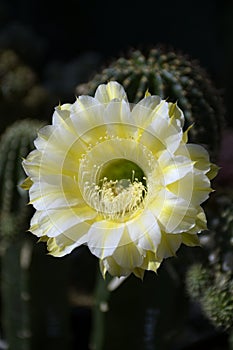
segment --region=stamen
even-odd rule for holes
[[[128,179],[116,180],[108,180],[105,176],[101,181],[101,186],[94,184],[85,186],[85,196],[91,206],[92,205],[105,219],[116,220],[122,220],[126,216],[130,216],[140,209],[144,207],[144,199],[146,195],[147,191],[146,187],[140,182],[136,179],[132,181]],[[132,180],[133,180],[135,174],[132,174]]]

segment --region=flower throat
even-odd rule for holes
[[[129,218],[129,216],[133,215],[137,210],[142,208],[144,204],[144,200],[147,191],[146,182],[146,178],[143,171],[138,165],[131,161],[126,159],[116,159],[108,162],[100,169],[97,178],[97,182],[92,190],[89,186],[88,195],[89,201],[95,208],[105,219],[114,220],[124,220],[125,217]]]

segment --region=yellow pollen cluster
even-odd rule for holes
[[[140,182],[136,178],[132,183],[130,179],[114,180],[108,180],[106,177],[100,181],[102,182],[101,186],[97,185],[90,186],[87,184],[85,192],[88,198],[88,202],[106,219],[113,220],[120,220],[133,214],[138,209],[142,208],[144,205],[144,200],[146,193],[146,187]]]

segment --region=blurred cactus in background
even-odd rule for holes
[[[40,119],[42,115],[46,115],[51,106],[52,98],[46,89],[40,85],[36,74],[29,66],[25,65],[14,51],[10,50],[0,50],[0,111],[1,119],[2,121],[0,129],[1,134],[8,125],[21,117],[25,118],[33,116]]]
[[[16,122],[6,129],[5,133],[0,137],[0,231],[1,253],[1,288],[3,333],[8,345],[7,349],[12,350],[25,350],[29,349],[30,329],[29,305],[30,295],[28,286],[30,258],[32,249],[32,243],[25,233],[31,213],[31,208],[27,205],[28,197],[25,193],[19,186],[25,176],[21,165],[22,157],[26,156],[33,147],[33,142],[36,136],[38,130],[43,123],[29,119]]]
[[[130,101],[136,103],[143,97],[147,89],[151,94],[158,95],[172,102],[178,102],[178,106],[183,110],[186,121],[185,128],[194,123],[195,127],[191,128],[190,133],[190,141],[200,143],[207,147],[213,158],[215,158],[218,151],[221,139],[221,132],[223,128],[224,113],[223,104],[221,100],[220,93],[209,78],[206,71],[195,61],[182,54],[167,50],[159,47],[155,47],[145,54],[138,50],[134,50],[124,57],[120,57],[111,63],[100,72],[95,75],[88,83],[78,85],[76,91],[78,95],[83,94],[93,95],[98,85],[112,80],[116,80],[124,86]]]
[[[221,195],[215,195],[212,202],[212,206],[209,207],[209,232],[202,236],[201,241],[203,249],[202,259],[190,266],[186,275],[186,288],[191,299],[200,304],[203,313],[208,320],[218,329],[224,331],[233,332],[233,209],[232,196],[223,194]],[[233,347],[233,342],[231,346]]]
[[[1,217],[0,225],[1,239],[5,240],[16,234],[17,235],[17,231],[25,222],[25,217],[28,218],[29,206],[27,206],[28,198],[27,194],[21,189],[19,185],[25,179],[25,174],[22,168],[22,158],[28,154],[34,147],[33,142],[36,137],[38,129],[42,126],[42,122],[27,119],[25,120],[17,121],[6,129],[0,139],[0,181],[1,185],[0,190],[0,219]]]

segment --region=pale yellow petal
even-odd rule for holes
[[[100,103],[107,104],[114,99],[118,99],[120,100],[124,99],[127,100],[127,96],[123,86],[118,83],[114,81],[110,81],[110,82],[106,84],[102,84],[98,86],[97,91],[96,89],[95,97]]]
[[[210,170],[206,173],[208,174],[206,174],[209,179],[211,180],[215,178],[221,168],[218,166],[212,163],[210,165]]]
[[[126,121],[131,119],[130,116],[131,115],[129,103],[124,100],[120,101],[115,100],[111,100],[105,110],[104,115],[104,122],[105,122],[108,135],[111,137],[129,138],[131,134],[132,135],[133,135],[134,131],[130,122],[128,124]]]
[[[130,237],[128,236],[127,232],[124,232],[124,234],[121,239],[118,246],[114,252],[113,257],[117,264],[127,269],[132,271],[135,267],[139,267],[142,265],[143,261],[143,255],[142,250],[133,243],[127,243],[130,241]]]
[[[118,264],[117,263],[113,257],[108,257],[102,260],[101,261],[101,270],[104,277],[107,271],[113,276],[117,276],[119,277],[123,276],[127,276],[131,274],[132,273],[132,269],[129,269],[124,266],[121,266]]]
[[[80,223],[87,221],[92,220],[96,217],[96,212],[92,209],[86,206],[87,207],[76,208],[72,208],[57,210],[48,210],[36,211],[31,221],[30,231],[38,236],[45,235],[49,237],[54,237],[58,236],[62,234],[70,235],[69,238],[73,237],[74,240],[79,237],[80,233],[78,227],[81,228]],[[86,231],[88,231],[90,227],[91,223],[86,225]]]
[[[178,106],[177,103],[168,103],[169,111],[169,115],[171,119],[171,120],[175,121],[175,125],[176,123],[179,127],[183,127],[184,125],[184,115],[182,111]]]
[[[147,250],[151,250],[155,251],[160,243],[161,237],[161,232],[156,218],[151,211],[146,210],[134,219],[126,223],[127,230],[130,237],[133,242],[141,248]]]
[[[195,246],[200,246],[200,241],[198,235],[194,234],[183,233],[182,236],[182,243],[188,246],[194,247]]]
[[[60,176],[50,175],[38,182],[34,182],[31,187],[29,191],[30,195],[30,203],[33,203],[34,207],[38,210],[44,210],[64,208],[68,208],[79,205],[83,205],[85,202],[81,194],[79,186],[77,184],[76,179],[68,176]]]
[[[101,259],[103,259],[109,256],[112,256],[119,245],[123,234],[124,233],[125,225],[120,223],[119,224],[106,220],[102,220],[104,221],[99,221],[92,224],[89,229],[88,234],[88,246],[91,252],[95,255]],[[129,240],[128,242],[130,242],[130,238]]]
[[[97,99],[89,96],[80,96],[76,101],[72,107],[71,111],[70,120],[74,129],[76,133],[81,139],[84,142],[89,145],[92,144],[94,145],[97,142],[105,135],[106,131],[106,124],[103,118],[104,114],[104,109],[105,109],[104,105],[100,103]]]
[[[157,255],[159,259],[163,259],[171,256],[175,256],[177,251],[179,248],[182,242],[182,239],[180,234],[170,234],[163,232],[161,242],[159,246],[157,251]]]
[[[20,187],[25,190],[29,190],[31,187],[33,183],[31,179],[28,177],[20,184]]]

